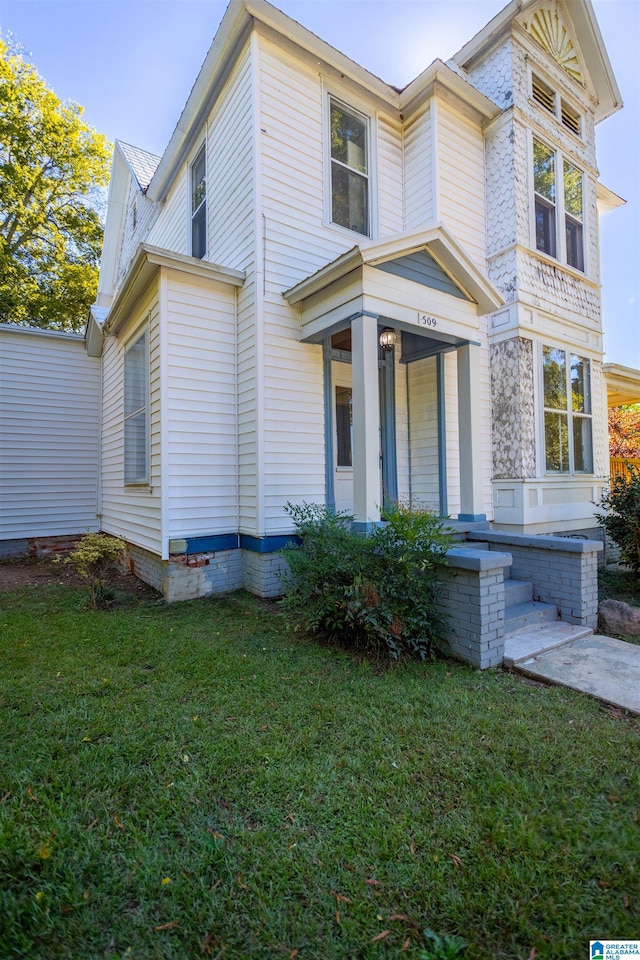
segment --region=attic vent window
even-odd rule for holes
[[[580,136],[581,131],[580,116],[566,101],[562,100],[561,103],[561,116],[562,124],[572,132],[578,136]]]
[[[537,75],[532,73],[531,78],[531,95],[533,100],[544,109],[553,115],[567,129],[576,135],[581,137],[581,116],[568,102],[558,96],[555,90]]]
[[[535,75],[532,75],[532,95],[534,100],[551,113],[555,115],[555,93],[545,82]]]

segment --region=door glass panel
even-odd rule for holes
[[[335,386],[336,410],[336,420],[337,442],[336,446],[337,456],[337,467],[352,467],[352,391],[351,387]]]

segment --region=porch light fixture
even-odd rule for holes
[[[397,340],[395,331],[391,328],[386,327],[382,330],[379,337],[379,342],[383,351],[388,352],[392,351],[394,348]]]

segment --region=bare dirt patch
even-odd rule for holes
[[[0,592],[61,583],[73,587],[86,586],[85,581],[76,573],[71,565],[63,562],[57,563],[52,560],[31,558],[13,560],[0,562]],[[114,571],[108,581],[118,593],[130,595],[138,599],[159,599],[160,595],[152,588],[131,574]]]

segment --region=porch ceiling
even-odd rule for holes
[[[301,315],[301,336],[304,341],[317,342],[341,328],[355,315],[368,314],[375,315],[401,329],[418,334],[426,334],[452,342],[459,338],[474,339],[478,328],[478,318],[499,308],[505,302],[488,279],[444,226],[438,224],[412,235],[403,234],[384,241],[361,243],[283,293],[289,304],[299,306]]]

